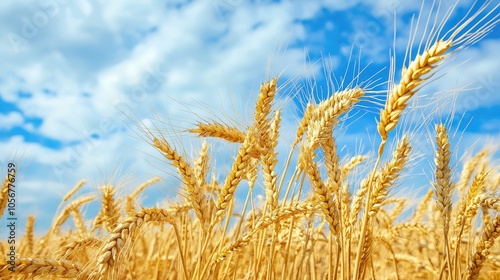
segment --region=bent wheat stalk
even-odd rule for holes
[[[172,165],[176,167],[182,177],[185,186],[188,193],[189,200],[197,217],[202,225],[207,221],[207,217],[205,217],[205,212],[206,208],[204,196],[200,191],[200,186],[197,185],[193,170],[189,163],[181,156],[180,156],[176,150],[172,148],[166,140],[154,138],[153,141],[153,145],[162,153],[164,157],[171,161]]]
[[[56,276],[59,278],[74,278],[82,274],[82,265],[79,263],[75,263],[70,261],[64,260],[58,260],[46,258],[17,258],[15,267],[14,272],[9,270],[11,264],[7,264],[5,260],[0,260],[0,276],[8,276],[12,277],[12,274],[30,274],[33,276],[45,276],[49,275]]]
[[[483,264],[490,253],[489,251],[494,244],[495,240],[500,236],[500,215],[498,215],[493,221],[488,224],[484,231],[481,235],[480,239],[476,247],[475,252],[469,262],[468,268],[467,275],[466,279],[477,279],[482,268]]]
[[[104,246],[99,252],[97,260],[98,274],[101,279],[104,279],[104,277],[109,270],[114,267],[118,259],[121,250],[127,240],[133,238],[138,229],[145,223],[154,221],[159,222],[166,222],[172,225],[176,234],[179,247],[179,252],[185,278],[188,279],[187,270],[185,264],[184,257],[180,245],[181,244],[178,231],[173,218],[170,215],[167,210],[159,208],[146,208],[137,213],[133,216],[122,222],[113,230]]]

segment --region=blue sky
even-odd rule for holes
[[[118,1],[108,3],[88,0],[72,1],[3,1],[0,5],[0,60],[3,66],[0,70],[0,169],[5,172],[8,161],[19,162],[19,215],[23,222],[28,214],[37,214],[37,230],[46,229],[62,196],[82,178],[89,181],[79,194],[96,191],[113,177],[125,193],[156,174],[167,180],[146,193],[146,203],[154,204],[175,191],[177,182],[169,177],[172,173],[146,141],[142,140],[132,119],[151,125],[157,113],[173,142],[191,157],[190,145],[200,144],[173,132],[191,127],[197,120],[211,115],[210,111],[225,112],[223,119],[241,125],[250,122],[249,116],[261,82],[280,73],[282,89],[277,104],[287,105],[283,125],[285,132],[279,148],[285,155],[302,108],[298,98],[293,98],[293,85],[299,86],[301,99],[311,95],[310,81],[316,81],[314,96],[325,97],[327,92],[325,69],[331,68],[337,80],[351,82],[361,66],[360,82],[369,79],[376,90],[386,89],[389,72],[390,48],[395,44],[398,57],[396,68],[399,73],[405,48],[410,37],[411,17],[420,10],[421,1],[376,1],[360,0],[337,4],[344,1],[272,1],[224,0],[202,1]],[[437,114],[431,121],[449,120],[451,131],[458,131],[453,139],[461,151],[500,141],[500,28],[498,26],[480,42],[455,54],[438,72],[445,75],[423,88],[418,104],[432,104],[409,116],[401,126],[410,129],[422,123],[421,117],[434,110]],[[352,111],[355,121],[338,130],[340,145],[344,157],[358,152],[369,153],[376,142],[375,123],[385,93],[374,92]],[[223,174],[236,148],[220,145],[214,157]],[[473,1],[462,0],[448,23],[452,26],[465,15]],[[420,133],[415,133],[424,145],[432,142],[432,126],[429,121]],[[444,1],[441,12],[446,11],[452,1]],[[423,10],[428,11],[432,1],[427,1]],[[449,117],[453,100],[455,116]],[[88,215],[97,206],[96,202],[88,210]],[[432,153],[431,146],[420,150]],[[422,165],[431,165],[425,158]],[[339,81],[334,87],[343,88]]]

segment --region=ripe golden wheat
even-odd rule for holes
[[[447,33],[442,29],[447,20],[431,29],[417,55],[403,67],[399,83],[390,81],[386,101],[374,126],[380,137],[380,144],[371,161],[367,155],[355,155],[345,160],[340,157],[334,131],[345,115],[370,92],[358,84],[331,93],[323,102],[307,104],[282,171],[277,168],[278,160],[287,157],[278,153],[277,145],[280,139],[281,108],[275,108],[275,99],[280,89],[278,76],[261,85],[252,122],[245,130],[214,122],[199,122],[187,131],[200,138],[216,138],[209,141],[224,140],[237,147],[237,153],[223,182],[216,181],[215,165],[211,164],[211,142],[204,141],[196,159],[181,153],[183,147],[175,147],[162,135],[146,131],[152,145],[164,159],[176,169],[182,185],[180,191],[182,200],[164,207],[140,208],[139,194],[161,178],[155,177],[138,186],[135,191],[122,197],[117,196],[117,187],[112,184],[101,186],[101,209],[95,217],[85,220],[81,207],[99,198],[93,194],[73,198],[87,181],[80,181],[62,200],[63,205],[45,236],[35,236],[33,232],[35,217],[29,218],[16,261],[15,271],[11,272],[6,259],[0,259],[0,279],[56,279],[65,278],[88,279],[500,279],[500,198],[498,191],[500,180],[498,169],[489,159],[494,151],[487,148],[464,162],[462,171],[452,164],[452,158],[462,158],[451,144],[446,123],[426,124],[435,128],[434,175],[428,192],[413,209],[405,198],[392,196],[396,188],[405,188],[403,171],[411,171],[412,149],[412,133],[402,130],[392,138],[390,132],[396,129],[411,100],[452,54],[480,40],[499,23],[498,7],[488,1]],[[247,189],[247,198],[236,205],[235,193],[244,184]],[[6,204],[6,179],[0,192],[0,209],[2,214]],[[264,187],[264,197],[260,202],[254,199],[256,185]],[[392,157],[386,157],[386,143],[393,143]],[[0,248],[2,256],[6,255],[8,244],[2,241]],[[69,231],[62,228],[71,218],[74,227]],[[401,214],[411,208],[413,215]],[[362,166],[367,172],[358,172]]]

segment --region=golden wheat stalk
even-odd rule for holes
[[[463,233],[470,228],[470,223],[472,219],[476,214],[480,205],[482,198],[483,193],[486,187],[488,173],[486,168],[486,164],[483,164],[479,172],[475,177],[468,191],[467,195],[460,203],[458,207],[459,211],[455,219],[456,240],[457,244],[461,238]]]
[[[446,260],[449,271],[452,271],[451,263],[450,250],[448,240],[449,225],[452,207],[451,197],[452,195],[453,186],[451,179],[450,159],[451,155],[449,138],[444,124],[440,124],[435,127],[437,136],[436,137],[437,148],[435,156],[435,178],[434,187],[436,194],[436,206],[442,217],[443,221],[443,229],[444,249],[446,256]]]
[[[341,171],[341,176],[343,180],[345,180],[349,173],[349,172],[355,168],[360,164],[364,162],[367,158],[367,156],[363,155],[359,155],[352,157],[347,163],[342,166]]]
[[[339,218],[340,220],[339,212],[337,206],[335,202],[334,195],[330,190],[324,183],[321,177],[319,169],[317,164],[314,160],[315,153],[310,150],[302,153],[305,160],[305,169],[308,176],[312,184],[313,190],[318,201],[320,205],[320,209],[322,213],[330,228],[331,234],[336,235],[339,229]],[[304,144],[303,149],[307,149],[310,147]]]
[[[102,187],[102,197],[101,210],[103,213],[103,224],[107,231],[110,232],[114,229],[120,217],[120,212],[118,206],[118,202],[114,197],[116,190],[112,185],[106,185]]]
[[[214,258],[216,263],[223,261],[229,255],[236,251],[240,250],[249,243],[252,237],[258,232],[266,228],[271,225],[279,222],[283,220],[297,215],[315,211],[317,209],[309,203],[302,204],[297,204],[289,206],[285,206],[278,209],[269,214],[262,217],[259,221],[253,228],[253,230],[234,242],[230,245],[222,249]]]
[[[380,119],[377,128],[382,140],[379,147],[377,161],[375,164],[374,171],[377,167],[384,150],[385,144],[388,138],[388,133],[395,128],[410,98],[414,96],[421,84],[425,82],[428,78],[427,74],[437,67],[441,61],[445,58],[444,53],[450,49],[453,45],[452,38],[445,40],[440,39],[434,42],[434,44],[419,54],[410,62],[408,66],[402,69],[400,83],[392,86],[389,91],[384,108],[380,111]],[[366,228],[369,218],[369,213],[365,212],[362,222],[360,241],[358,247],[354,270],[356,280],[359,275],[360,260],[364,241]],[[372,199],[372,190],[371,183],[375,181],[370,178],[367,193],[366,208],[368,209]],[[375,175],[375,172],[371,172],[372,176]]]
[[[272,103],[276,95],[277,78],[273,78],[272,80],[268,82],[261,85],[259,94],[255,109],[255,128],[259,136],[263,136],[268,132],[270,124],[267,116],[271,113]],[[264,148],[265,144],[262,137],[258,137],[259,146]]]
[[[184,185],[188,193],[188,198],[192,205],[194,211],[197,217],[200,221],[203,225],[207,220],[209,218],[205,216],[205,212],[206,206],[205,199],[200,189],[196,182],[196,178],[194,177],[193,170],[189,163],[172,148],[166,140],[161,140],[154,137],[153,142],[154,146],[162,153],[164,157],[171,161],[172,165],[177,168],[183,180]]]
[[[138,212],[132,217],[127,218],[126,220],[122,222],[112,231],[105,244],[98,253],[97,263],[98,271],[98,275],[102,278],[110,269],[114,267],[118,259],[120,253],[126,241],[134,237],[138,229],[144,224],[148,222],[166,222],[172,225],[176,230],[175,221],[166,210],[159,208],[146,208]],[[187,270],[184,263],[184,258],[182,255],[182,250],[179,250],[184,271],[186,273]]]
[[[242,143],[245,138],[245,133],[235,127],[224,125],[217,122],[211,123],[198,123],[195,128],[189,129],[188,131],[196,134],[200,137],[212,137],[222,139],[230,142],[237,143]]]
[[[9,179],[9,175],[7,175],[3,181],[2,183],[2,187],[0,191],[0,218],[2,217],[5,210],[7,206],[8,202],[9,185],[10,183]],[[15,168],[13,172],[14,173],[9,173],[12,175],[13,174],[15,177]]]
[[[209,153],[208,155],[209,146],[207,142],[203,140],[202,146],[198,155],[198,157],[194,162],[194,175],[196,179],[198,186],[205,188],[206,186],[206,177],[209,171],[210,166],[209,165]]]
[[[92,201],[97,197],[93,196],[85,196],[71,202],[67,207],[66,207],[62,210],[60,214],[55,220],[49,232],[58,233],[59,231],[60,226],[66,222],[66,221],[70,216],[72,210],[77,209],[83,205]]]
[[[40,276],[49,276],[47,275],[55,276],[59,278],[76,278],[82,271],[83,266],[79,263],[75,263],[67,260],[58,260],[47,258],[16,258],[16,264],[14,272],[9,271],[10,264],[7,264],[5,260],[0,260],[0,276],[7,276],[11,277],[15,275],[24,275],[28,274],[33,277]]]
[[[429,73],[442,61],[445,56],[443,54],[453,46],[452,41],[437,40],[431,47],[420,54],[411,62],[407,68],[403,68],[401,81],[390,90],[384,109],[380,113],[380,121],[377,127],[380,135],[383,141],[387,141],[388,134],[397,124],[403,111],[407,106],[409,99],[414,96],[418,88],[426,79],[424,75]]]
[[[365,95],[365,91],[359,88],[352,89],[347,89],[339,92],[335,92],[330,98],[320,103],[313,111],[309,121],[307,139],[309,141],[310,149],[315,150],[318,146],[320,142],[331,137],[332,130],[336,123],[338,123],[338,118],[349,111],[355,103],[359,102],[360,98]]]
[[[292,146],[292,149],[300,142],[304,134],[307,130],[314,111],[315,111],[315,107],[312,103],[308,103],[308,104],[305,110],[301,121],[297,129],[296,135],[296,139]]]
[[[264,181],[266,197],[266,203],[271,207],[271,211],[277,209],[278,205],[278,201],[277,180],[278,176],[274,171],[276,166],[278,153],[275,150],[278,143],[279,132],[279,128],[281,120],[281,110],[277,110],[272,121],[264,150],[262,152],[262,165]]]
[[[387,163],[378,173],[377,171],[376,179],[374,183],[373,197],[369,208],[365,210],[368,211],[370,218],[376,215],[389,193],[389,189],[394,183],[397,179],[409,159],[409,154],[411,150],[410,144],[406,135],[405,134],[400,141],[394,153],[391,162]]]
[[[500,236],[500,216],[497,216],[494,220],[487,225],[478,242],[476,246],[475,251],[470,260],[468,266],[466,279],[477,279],[485,261],[490,253],[490,249],[492,248],[497,237]]]
[[[487,209],[492,209],[498,212],[500,212],[500,197],[496,196],[497,197],[485,197],[481,202],[481,206]]]
[[[148,187],[160,181],[162,179],[158,177],[153,177],[140,185],[129,195],[126,197],[125,202],[125,211],[126,213],[130,213],[135,212],[134,202],[135,202],[136,197]]]
[[[58,255],[59,258],[67,259],[68,258],[72,255],[76,253],[79,253],[80,249],[84,249],[82,250],[93,248],[98,248],[102,246],[102,241],[101,241],[95,237],[91,236],[86,236],[88,237],[83,237],[63,246],[60,248],[60,252]]]
[[[31,216],[28,217],[26,225],[26,231],[24,239],[25,242],[22,243],[22,247],[21,251],[22,255],[29,256],[33,254],[34,250],[34,229],[35,217],[31,215]]]
[[[466,161],[460,173],[460,178],[458,182],[457,183],[456,187],[461,195],[469,184],[469,182],[477,168],[485,157],[487,156],[490,151],[489,149],[484,149],[478,153],[472,158],[471,159]]]
[[[232,200],[237,187],[241,181],[241,180],[245,178],[245,170],[246,172],[250,161],[252,152],[255,148],[256,142],[256,136],[254,130],[249,130],[247,133],[246,138],[238,151],[238,154],[226,179],[220,193],[215,206],[216,211],[213,223],[214,224],[221,220],[229,204]]]
[[[448,225],[452,208],[451,197],[453,186],[451,180],[450,158],[451,154],[450,149],[450,145],[446,129],[443,123],[436,126],[436,141],[438,148],[436,151],[435,162],[436,166],[434,187],[436,192],[437,204],[437,209],[442,213],[445,225]]]
[[[83,185],[88,181],[84,180],[82,180],[76,184],[67,194],[63,197],[62,202],[65,202],[69,200],[77,191],[83,187]]]

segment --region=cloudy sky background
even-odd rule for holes
[[[279,148],[284,159],[303,107],[301,101],[313,95],[321,99],[328,95],[327,79],[335,77],[335,89],[369,80],[373,91],[352,112],[350,121],[336,132],[342,156],[370,153],[378,142],[375,132],[375,123],[385,95],[381,90],[387,88],[390,48],[395,44],[398,55],[396,67],[400,69],[404,52],[410,37],[411,19],[421,9],[421,1],[349,1],[306,1],[224,0],[202,1],[127,1],[111,2],[86,0],[72,1],[3,1],[0,5],[0,116],[0,169],[4,175],[9,161],[18,163],[18,215],[22,225],[29,214],[36,214],[38,232],[47,228],[63,195],[81,179],[88,179],[88,183],[78,194],[97,193],[98,187],[110,181],[120,186],[119,194],[125,194],[156,174],[166,180],[145,192],[145,204],[150,206],[175,193],[178,182],[172,177],[167,165],[143,138],[136,123],[158,126],[172,143],[190,157],[195,155],[200,144],[182,132],[199,120],[213,115],[242,128],[249,123],[260,83],[281,73],[278,104],[285,106],[283,125],[285,132]],[[486,143],[500,142],[500,30],[498,26],[479,43],[453,55],[438,73],[446,75],[428,85],[420,94],[417,105],[429,105],[407,116],[402,128],[418,127],[431,111],[437,113],[414,136],[422,143],[417,152],[429,152],[430,158],[420,157],[420,164],[413,165],[424,180],[413,182],[416,195],[429,186],[426,176],[433,175],[420,169],[431,166],[433,123],[439,120],[449,121],[457,151],[463,152],[473,146],[476,151]],[[225,175],[237,147],[213,142],[214,158],[221,175]],[[450,27],[465,15],[473,1],[462,0],[449,22]],[[97,200],[86,211],[89,216],[96,213]],[[453,1],[444,1],[439,14],[443,14]],[[423,32],[419,29],[414,44],[417,48]],[[427,1],[423,11],[428,13],[432,1]],[[448,117],[452,107],[455,117]],[[457,168],[461,165],[456,157]]]

